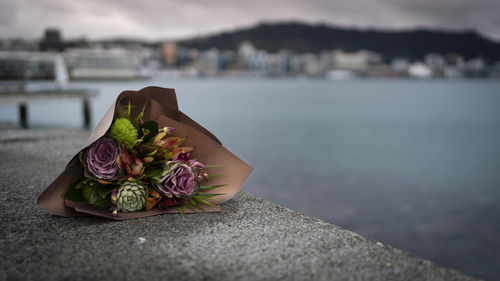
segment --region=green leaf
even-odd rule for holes
[[[145,155],[145,157],[153,156],[157,153],[159,148],[156,148],[155,150]]]
[[[182,207],[175,207],[176,210],[181,214],[185,214],[185,212]]]
[[[193,199],[199,203],[200,203],[207,206],[214,207],[215,205],[205,200],[200,197],[195,195],[194,197],[193,195]]]
[[[214,193],[201,192],[197,191],[195,195],[205,198],[210,198],[215,197],[220,195],[224,195],[224,193],[212,194]]]
[[[201,190],[211,190],[219,187],[226,186],[226,184],[223,184],[219,185],[200,185],[199,188]]]
[[[164,156],[165,160],[170,159],[171,159],[171,158],[173,155],[174,154],[170,151],[166,152],[165,151]]]
[[[204,211],[205,211],[203,208],[198,205],[199,204],[195,202],[193,198],[190,198],[189,200],[190,204],[196,208],[201,210]]]
[[[84,158],[83,155],[83,151],[81,151],[78,155],[79,160],[82,165],[85,165],[85,163],[83,159]]]
[[[82,192],[83,196],[87,202],[91,205],[103,208],[106,208],[109,201],[109,199],[105,198],[104,198],[99,194],[98,189],[99,187],[96,185],[88,185],[84,187]]]
[[[114,185],[106,185],[102,187],[97,187],[96,191],[97,191],[102,198],[104,198],[109,194],[110,194],[115,187]]]
[[[88,185],[87,185],[83,187],[82,194],[86,201],[89,202],[91,197],[92,197],[92,194],[96,191],[96,187]]]
[[[144,144],[145,143],[152,139],[157,135],[159,130],[158,128],[159,126],[157,122],[152,120],[150,120],[145,122],[140,126],[139,135],[140,138],[143,137]]]
[[[104,208],[105,209],[109,207],[109,200],[105,199],[102,199],[102,200],[94,202],[92,205],[100,208]]]
[[[163,169],[159,167],[155,166],[150,166],[145,169],[141,178],[148,178],[152,181],[156,182],[160,182],[159,181],[163,172]]]
[[[126,118],[129,119],[130,119],[131,113],[131,105],[130,100],[127,107],[127,111]]]
[[[134,147],[143,141],[141,140],[143,139],[137,139],[132,146],[133,147]],[[137,151],[132,151],[132,153],[136,152]]]
[[[187,204],[185,205],[183,206],[185,206],[189,209],[194,212],[196,212],[196,211],[191,205]]]
[[[222,176],[227,176],[227,174],[209,174],[208,176],[209,180],[211,178]]]
[[[147,102],[146,102],[143,107],[140,113],[134,118],[133,123],[136,128],[138,127],[139,121],[143,116]]]
[[[145,128],[141,128],[142,134],[143,136],[146,135],[150,134],[150,131],[149,130]]]
[[[114,121],[119,118],[123,118],[123,107],[117,106],[116,105],[115,112],[113,120]]]
[[[155,150],[158,146],[151,143],[142,143],[138,148],[138,152],[144,155],[151,152]]]
[[[168,161],[167,159],[162,159],[164,160],[159,160],[148,163],[145,163],[145,166],[149,167],[156,166],[160,166]]]
[[[80,182],[81,181],[75,181],[70,187],[67,192],[63,194],[63,198],[68,200],[78,202],[85,201],[85,199],[83,195],[81,190],[74,189]]]

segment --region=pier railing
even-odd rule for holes
[[[29,128],[28,119],[28,103],[35,101],[60,100],[63,99],[81,99],[82,103],[83,127],[89,130],[91,123],[91,110],[90,99],[98,94],[95,90],[83,89],[63,89],[59,88],[34,90],[27,90],[24,82],[9,82],[0,84],[0,103],[4,104],[7,103],[14,103],[18,104],[19,122],[20,127],[25,128]]]

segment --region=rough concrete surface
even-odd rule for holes
[[[474,280],[456,271],[439,267],[430,262],[322,221],[274,204],[242,191],[233,199],[224,204],[222,213],[204,213],[189,215],[170,214],[129,221],[113,221],[95,217],[64,218],[50,215],[36,205],[36,197],[62,170],[68,161],[84,142],[89,133],[75,130],[36,130],[32,131],[2,130],[0,134],[0,280]]]

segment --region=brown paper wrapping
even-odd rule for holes
[[[224,176],[216,177],[209,180],[208,184],[225,184],[225,186],[213,190],[214,193],[225,193],[209,201],[218,205],[214,207],[204,207],[206,212],[217,212],[221,210],[219,205],[234,196],[244,183],[251,172],[253,168],[226,149],[216,137],[211,133],[179,110],[174,89],[170,89],[155,87],[147,87],[139,91],[125,91],[121,93],[94,130],[82,149],[87,147],[106,134],[112,123],[116,106],[126,106],[129,102],[133,105],[132,116],[136,116],[146,103],[143,120],[154,120],[158,122],[160,127],[174,127],[173,136],[188,137],[184,144],[196,148],[192,153],[193,157],[207,165],[219,165],[222,167],[208,168],[209,174],[223,174]],[[112,216],[108,210],[92,206],[85,202],[73,202],[62,198],[63,194],[68,190],[71,184],[83,176],[83,167],[77,158],[78,152],[69,163],[63,172],[52,182],[38,198],[38,204],[44,209],[53,214],[66,217],[87,214],[119,220],[125,220],[167,213],[177,213],[176,209],[162,209],[154,208],[148,211],[132,212],[119,212],[117,216]],[[193,212],[184,207],[186,213]]]

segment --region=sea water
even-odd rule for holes
[[[266,199],[354,231],[369,237],[478,277],[494,280],[500,277],[500,81],[476,80],[358,80],[338,81],[295,79],[227,79],[219,78],[113,82],[103,81],[72,82],[70,87],[95,88],[101,94],[91,101],[94,126],[122,90],[138,90],[149,85],[176,88],[180,109],[214,133],[229,149],[252,165],[255,169],[243,189]],[[81,103],[77,100],[50,102],[34,102],[29,104],[29,121],[36,127],[57,126],[79,127],[82,122]],[[16,106],[0,104],[0,121],[16,121]]]

